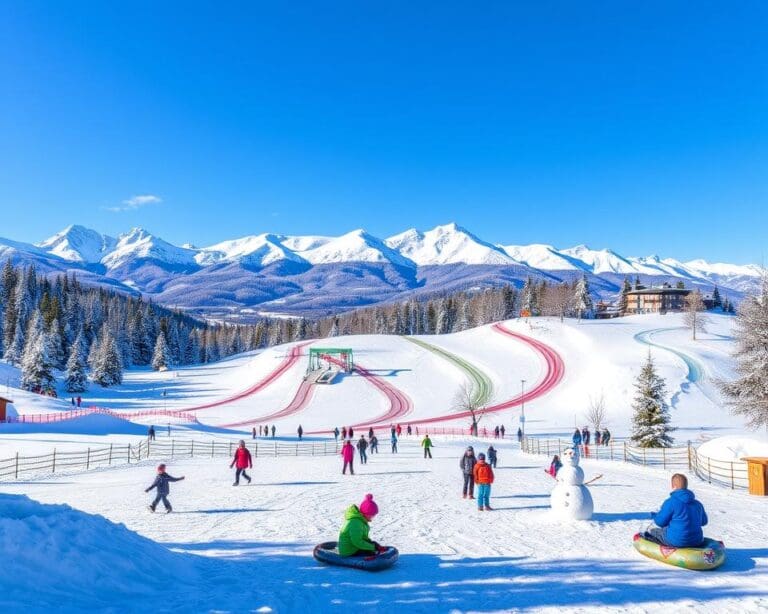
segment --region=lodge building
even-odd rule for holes
[[[680,288],[674,288],[665,283],[663,286],[654,288],[640,288],[633,290],[627,292],[627,304],[626,315],[637,314],[679,312],[683,311],[685,304],[685,298],[690,294],[691,290]]]

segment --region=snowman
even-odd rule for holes
[[[579,464],[579,449],[569,448],[563,452],[562,459],[563,465],[556,475],[557,483],[551,494],[551,507],[556,517],[563,519],[580,520],[589,520],[593,513],[593,502],[590,492],[584,484],[584,473]]]

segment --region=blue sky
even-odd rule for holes
[[[389,3],[169,3],[27,2],[0,3],[0,236],[35,242],[75,221],[115,235],[139,224],[173,242],[206,244],[257,232],[336,234],[362,226],[378,237],[455,220],[488,241],[510,243],[547,242],[563,248],[581,242],[626,253],[758,263],[764,256],[768,223],[768,50],[765,42],[768,9],[764,3],[695,3],[685,2]]]

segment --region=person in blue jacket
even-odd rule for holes
[[[582,435],[578,428],[576,428],[572,437],[572,441],[575,448],[581,445],[582,441]]]
[[[682,474],[673,474],[671,481],[672,492],[659,511],[650,513],[656,527],[649,528],[646,532],[646,537],[661,544],[676,547],[699,547],[704,540],[702,527],[708,524],[708,519],[703,506],[695,497],[694,493],[688,489],[688,482],[686,476]]]

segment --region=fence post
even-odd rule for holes
[[[52,473],[55,473],[56,459],[56,450],[55,447],[53,451],[52,468]]]
[[[229,454],[231,457],[232,453],[232,443],[230,440],[229,445]]]
[[[172,439],[171,459],[172,458],[174,457],[175,442],[176,441]]]
[[[295,456],[298,456],[298,451],[299,445],[297,442],[296,445]]]
[[[692,469],[692,459],[691,448],[691,444],[690,439],[687,443],[688,463],[688,470],[691,471]]]
[[[89,470],[90,458],[90,448],[88,448],[87,451],[86,470]]]
[[[663,464],[663,468],[666,469],[666,448],[662,447],[662,454]]]
[[[707,465],[708,481],[711,485],[711,466],[710,459],[711,458],[707,457]]]
[[[735,488],[734,475],[734,469],[733,467],[734,463],[732,462],[730,462],[731,480],[731,486],[733,490]]]
[[[109,465],[113,464],[112,463],[112,458],[113,444],[110,443],[109,452]]]
[[[625,440],[623,443],[623,458],[624,462],[627,462],[627,444]]]
[[[18,450],[17,452],[16,452],[15,465],[15,479],[18,479],[19,456]]]
[[[644,447],[643,450],[643,466],[646,466],[647,450],[648,449]]]
[[[546,453],[548,457],[550,456],[549,441],[550,440],[546,440]]]
[[[129,465],[130,464],[131,454],[131,445],[129,442],[127,450],[128,451],[128,455],[127,459]]]

